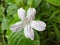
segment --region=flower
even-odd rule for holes
[[[12,25],[10,29],[14,32],[18,31],[24,28],[24,33],[26,38],[28,38],[32,40],[34,40],[34,32],[33,28],[37,30],[37,31],[41,31],[45,30],[46,26],[46,24],[42,21],[36,21],[34,20],[36,12],[35,8],[30,8],[27,10],[27,14],[26,12],[23,8],[19,8],[21,9],[18,9],[18,17],[23,21],[20,21]]]

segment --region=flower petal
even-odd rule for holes
[[[29,20],[33,20],[35,17],[36,12],[35,8],[29,8],[27,12],[27,19]]]
[[[22,30],[23,26],[24,28],[24,23],[20,22],[16,22],[18,23],[13,24],[10,29],[14,32]]]
[[[26,17],[26,12],[23,8],[19,8],[21,9],[18,9],[18,17],[22,20],[24,20]]]
[[[42,21],[32,21],[31,24],[32,28],[36,29],[37,31],[41,31],[45,30],[46,26],[46,24]]]
[[[31,38],[29,39],[34,40],[34,32],[30,25],[26,25],[24,29],[24,33],[26,37],[27,38]]]

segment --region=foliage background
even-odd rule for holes
[[[0,0],[0,45],[60,45],[60,0]],[[30,7],[32,7],[36,8],[37,12],[35,20],[40,20],[44,21],[47,25],[46,30],[42,32],[39,32],[35,31],[35,40],[33,41],[29,40],[31,39],[26,39],[24,35],[23,31],[16,33],[18,32],[14,33],[9,29],[11,25],[18,21],[20,21],[20,20],[17,15],[19,15],[17,13],[17,9],[21,7],[22,7],[26,10]]]

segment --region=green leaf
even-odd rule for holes
[[[14,3],[13,5],[8,6],[7,11],[7,15],[12,15],[16,13],[17,11],[17,7]]]
[[[9,25],[8,22],[10,21],[5,17],[3,17],[2,24],[2,30],[4,30],[8,29]]]
[[[27,4],[30,6],[32,6],[33,2],[33,0],[27,0]]]
[[[35,5],[34,3],[35,7],[39,6],[39,4],[40,4],[42,0],[35,0]]]
[[[60,23],[60,15],[56,17],[55,21],[56,23]]]
[[[57,9],[56,11],[52,13],[48,20],[51,22],[53,20],[55,20],[56,16],[56,15],[59,11]]]
[[[58,29],[56,24],[53,24],[54,30],[57,37],[57,40],[60,41],[60,34],[59,29]]]
[[[1,43],[0,41],[0,45],[3,45],[2,41]]]
[[[18,18],[18,13],[16,13],[12,16],[15,18],[13,19],[18,21],[19,20],[20,22],[19,16]]]
[[[24,6],[24,1],[26,0],[14,0],[15,3],[19,6]]]
[[[32,7],[36,7],[40,4],[42,0],[27,0],[27,5],[31,7],[32,5]]]
[[[60,0],[45,0],[49,3],[57,6],[60,6]]]
[[[0,16],[0,21],[1,23],[2,19]]]
[[[0,17],[3,15],[5,8],[2,6],[0,6]]]
[[[10,17],[12,18],[10,22],[10,26],[15,23],[19,21],[20,21],[20,20],[17,13],[16,13],[12,16],[14,17]]]
[[[27,39],[24,34],[22,30],[21,32],[12,33],[10,36],[9,40],[9,44],[12,45],[40,45],[40,42],[39,37],[36,31],[35,34],[35,40],[32,41],[31,39]]]

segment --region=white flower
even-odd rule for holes
[[[26,14],[26,12],[23,8],[19,8],[21,9],[18,9],[18,16],[22,21],[16,23],[12,25],[10,29],[14,32],[18,31],[24,28],[24,33],[26,38],[31,38],[29,39],[34,40],[34,30],[32,28],[36,29],[37,31],[41,31],[45,30],[46,26],[46,24],[42,21],[36,21],[34,20],[36,12],[35,8],[29,8],[27,12]]]

